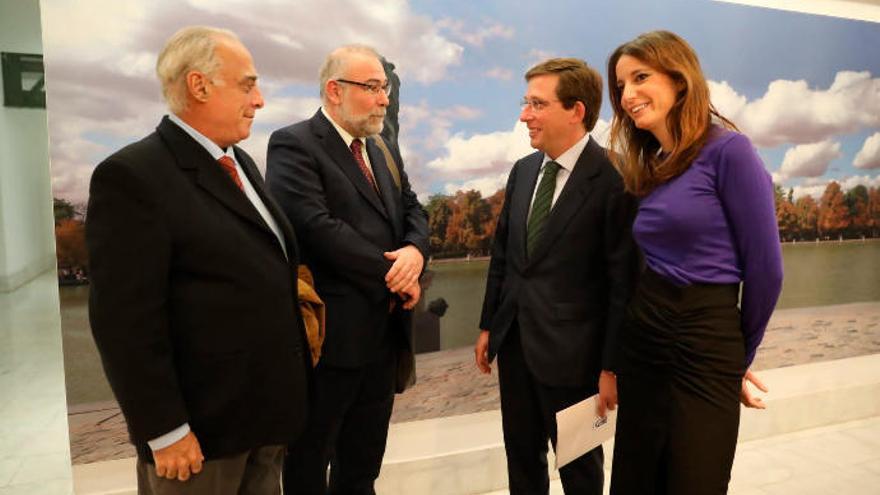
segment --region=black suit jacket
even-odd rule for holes
[[[266,193],[263,182],[251,158],[237,147],[234,154],[281,229],[287,246],[287,259],[277,239],[254,207],[204,148],[166,117],[152,135],[117,152],[100,164],[92,176],[86,230],[90,261],[90,322],[109,382],[118,400],[140,456],[151,457],[147,442],[189,421],[207,459],[216,458],[268,444],[285,444],[295,439],[303,428],[307,405],[307,356],[304,331],[298,311],[295,279],[297,266],[296,237],[281,211]]]
[[[635,201],[624,192],[621,178],[606,156],[606,152],[591,137],[547,218],[543,235],[530,258],[526,251],[527,218],[543,157],[540,152],[529,155],[515,163],[508,180],[504,204],[498,220],[489,270],[480,326],[490,331],[489,357],[493,360],[512,325],[518,323],[525,360],[538,380],[547,385],[573,387],[587,385],[595,387],[600,369],[611,369],[615,339],[634,281],[637,264],[631,234],[631,223],[635,210]]]
[[[397,189],[382,152],[372,140],[367,140],[367,150],[380,194],[375,192],[364,177],[347,146],[330,121],[319,110],[312,118],[275,131],[270,138],[267,157],[267,185],[298,232],[303,261],[313,272],[317,291],[326,304],[326,331],[321,360],[328,364],[343,367],[356,367],[373,361],[389,343],[411,349],[411,311],[402,311],[399,304],[392,315],[388,311],[391,295],[383,279],[392,264],[382,254],[410,244],[418,248],[427,261],[427,216],[410,187],[398,150],[389,144],[392,154],[400,166],[401,190]]]

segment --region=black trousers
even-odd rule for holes
[[[395,355],[390,348],[377,361],[358,368],[339,368],[319,363],[314,372],[314,395],[311,405],[306,430],[298,441],[290,446],[284,469],[283,485],[285,495],[362,494],[375,494],[374,483],[379,474],[386,444],[389,422],[393,406],[396,366]],[[327,470],[329,464],[330,470],[328,486]]]
[[[744,371],[745,351],[737,306],[738,285],[695,285],[679,288],[649,270],[643,277],[627,312],[627,318],[619,339],[618,387],[619,405],[612,472],[611,493],[615,495],[642,495],[651,494],[704,495],[726,493],[736,446],[740,412],[739,395]]]
[[[551,387],[538,382],[529,369],[523,355],[518,326],[514,325],[507,334],[498,355],[498,368],[503,431],[507,461],[510,495],[536,495],[549,493],[549,481],[547,459],[547,443],[549,438],[555,450],[557,437],[555,413],[597,393],[598,377],[594,385],[578,388]],[[601,445],[560,469],[560,478],[566,494],[601,495],[604,479],[604,457]]]

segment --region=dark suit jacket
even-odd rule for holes
[[[90,260],[90,322],[109,382],[118,400],[139,454],[150,460],[147,442],[189,421],[207,459],[221,457],[263,445],[287,443],[295,439],[303,428],[307,405],[307,355],[296,292],[297,251],[294,233],[278,207],[265,192],[263,182],[250,156],[235,147],[236,158],[282,230],[289,258],[258,212],[205,149],[166,117],[152,135],[117,152],[100,164],[92,175],[86,231]]]
[[[418,248],[427,261],[427,216],[410,187],[398,150],[392,145],[388,146],[400,166],[401,190],[396,188],[382,152],[372,140],[367,140],[367,149],[376,181],[381,194],[377,195],[361,172],[349,149],[331,123],[319,110],[312,118],[275,131],[269,141],[267,160],[267,185],[298,232],[303,261],[313,272],[317,291],[326,304],[326,333],[321,360],[325,363],[342,367],[356,367],[373,361],[388,343],[411,349],[411,312],[398,309],[390,316],[388,311],[391,294],[386,287],[384,277],[392,265],[382,254],[410,244]]]
[[[624,192],[621,178],[606,156],[606,151],[590,138],[547,219],[543,235],[530,259],[526,251],[526,232],[527,218],[543,157],[540,152],[525,157],[514,165],[507,183],[505,201],[497,223],[480,326],[490,331],[489,358],[494,359],[507,333],[515,323],[519,326],[524,357],[532,373],[545,385],[573,387],[586,385],[595,386],[600,368],[611,369],[614,343],[633,284],[637,264],[631,234],[631,223],[636,203]]]

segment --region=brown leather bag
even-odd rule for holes
[[[322,345],[325,337],[325,305],[315,290],[313,277],[307,266],[299,264],[297,281],[298,291],[298,302],[306,332],[313,366],[316,366],[320,358]]]

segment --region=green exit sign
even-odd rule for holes
[[[2,52],[2,71],[4,99],[4,106],[11,107],[46,108],[45,81],[43,55]]]

